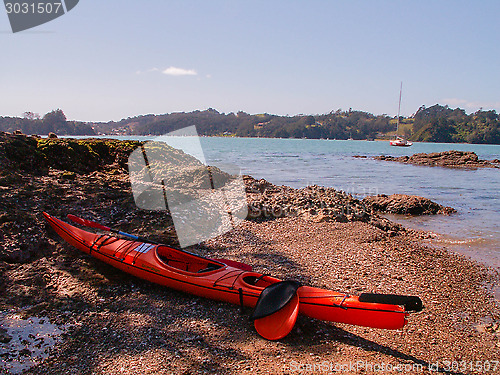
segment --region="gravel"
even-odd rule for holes
[[[306,284],[357,294],[361,292],[397,293],[418,295],[424,300],[424,312],[411,315],[408,326],[398,332],[323,322],[300,316],[290,335],[277,342],[266,341],[257,334],[248,319],[248,315],[240,315],[238,307],[169,290],[129,276],[93,259],[73,252],[64,245],[77,267],[44,258],[33,264],[33,271],[39,271],[55,296],[65,296],[64,304],[48,302],[39,308],[17,307],[18,313],[49,316],[52,322],[71,326],[65,340],[57,345],[50,357],[27,372],[34,374],[63,374],[86,373],[98,374],[211,373],[223,374],[258,373],[290,373],[301,366],[347,366],[350,362],[367,367],[379,365],[429,367],[439,362],[441,370],[446,370],[446,361],[460,361],[464,364],[496,360],[499,354],[498,325],[500,321],[498,304],[488,287],[498,282],[491,270],[448,251],[424,246],[407,233],[390,237],[383,231],[363,222],[338,223],[334,222],[313,223],[299,218],[281,218],[263,222],[244,222],[239,228],[192,250],[215,257],[224,257],[248,263],[257,271],[298,280]],[[15,287],[26,272],[11,270],[6,275]],[[369,369],[364,373],[378,373]]]
[[[392,331],[329,323],[300,316],[290,335],[275,343],[261,338],[248,320],[249,312],[241,316],[239,307],[170,290],[130,276],[77,251],[65,243],[45,225],[41,212],[46,211],[62,219],[69,212],[163,242],[175,245],[175,234],[170,217],[164,213],[139,210],[134,205],[126,172],[118,163],[116,167],[106,166],[89,173],[74,172],[69,179],[65,171],[50,167],[39,173],[0,171],[0,313],[33,322],[43,321],[62,332],[42,357],[34,359],[33,341],[27,340],[25,348],[8,351],[8,346],[17,339],[4,323],[0,331],[0,371],[6,372],[13,359],[33,363],[27,374],[186,374],[204,373],[225,374],[324,373],[336,370],[354,373],[436,373],[436,369],[459,373],[481,373],[480,366],[492,373],[499,357],[500,308],[493,291],[499,284],[499,276],[495,271],[447,250],[426,245],[425,234],[403,229],[365,209],[363,203],[332,189],[312,187],[296,191],[255,180],[252,189],[262,185],[270,189],[265,198],[249,191],[249,201],[270,204],[281,199],[270,191],[289,191],[280,198],[298,205],[301,199],[309,206],[294,216],[252,218],[226,234],[188,250],[215,258],[222,257],[248,263],[257,271],[319,287],[355,294],[368,292],[420,295],[425,306],[423,312],[410,315],[409,324],[402,330]],[[319,195],[327,205],[322,207],[313,197]],[[345,217],[337,220],[336,203]]]

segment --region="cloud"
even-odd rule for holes
[[[172,66],[168,68],[163,70],[162,73],[167,75],[176,76],[185,76],[187,75],[194,76],[198,74],[194,69],[185,69]]]
[[[160,69],[155,67],[150,69],[144,70],[140,70],[136,71],[136,74],[140,75],[141,74],[145,74],[150,73],[159,72],[166,75],[175,76],[194,76],[198,75],[197,71],[193,69],[187,69],[171,66],[165,69]],[[212,76],[208,75],[205,77],[209,78]]]

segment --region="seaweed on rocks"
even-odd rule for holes
[[[428,166],[435,166],[453,168],[473,169],[482,168],[500,168],[499,160],[481,160],[474,152],[451,150],[450,151],[427,153],[419,153],[408,156],[404,156],[396,157],[383,155],[374,157],[377,160],[398,162],[408,164]]]
[[[426,198],[414,195],[394,194],[389,196],[382,194],[374,196],[369,196],[363,199],[362,202],[376,212],[410,215],[416,216],[419,215],[434,215],[436,214],[449,215],[456,212],[454,208],[441,205]]]

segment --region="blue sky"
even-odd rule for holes
[[[410,115],[422,105],[445,104],[474,111],[480,108],[500,110],[500,22],[500,2],[493,0],[469,1],[382,1],[273,0],[263,1],[176,1],[154,0],[130,2],[114,0],[82,0],[70,13],[29,31],[12,34],[6,13],[0,10],[0,84],[1,90],[0,115],[20,116],[25,111],[44,113],[57,108],[63,109],[69,119],[92,121],[108,121],[141,114],[201,110],[211,107],[227,113],[241,110],[251,113],[296,114],[301,113],[314,114],[349,108],[380,114],[396,115],[400,81],[403,81],[402,115]]]

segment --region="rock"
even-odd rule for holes
[[[412,215],[421,215],[438,214],[449,215],[457,211],[453,208],[440,205],[426,198],[414,195],[394,194],[389,196],[382,194],[381,195],[369,196],[363,199],[362,202],[376,212]]]
[[[41,175],[46,174],[48,169],[47,165],[47,161],[42,154],[37,151],[37,139],[23,135],[16,135],[4,133],[0,135],[0,172],[8,172],[4,175],[10,174],[9,178],[22,171],[33,173],[35,175]]]
[[[373,213],[371,208],[361,201],[342,191],[318,186],[310,186],[300,189],[295,189],[285,186],[277,186],[265,180],[256,180],[250,176],[243,176],[246,187],[249,208],[247,219],[254,220],[267,220],[282,217],[300,217],[307,221],[318,223],[325,222],[340,222],[344,223],[358,221],[369,223],[385,231],[398,232],[404,228],[385,219],[380,217]]]
[[[128,158],[131,152],[143,143],[136,141],[124,141],[105,139],[80,139],[39,138],[23,135],[17,135],[2,133],[0,137],[0,171],[4,170],[16,173],[20,171],[41,175],[47,175],[49,168],[81,174],[85,174],[97,171],[103,171],[106,167],[110,171],[115,170],[125,170]]]
[[[9,334],[8,336],[7,330],[3,329],[5,328],[0,327],[0,343],[5,343],[3,344],[9,343],[12,339],[12,338]]]
[[[31,356],[31,354],[32,354],[30,350],[26,348],[23,349],[19,351],[19,356]]]
[[[64,179],[73,180],[76,178],[76,174],[74,172],[66,171],[60,176]]]
[[[420,153],[409,156],[394,157],[390,156],[384,156],[384,155],[375,157],[376,160],[393,161],[410,164],[418,165],[437,166],[455,168],[499,168],[495,160],[492,161],[480,160],[474,152],[450,150],[450,151],[431,153]]]
[[[57,139],[58,137],[55,133],[51,132],[48,134],[48,138],[53,139]]]

